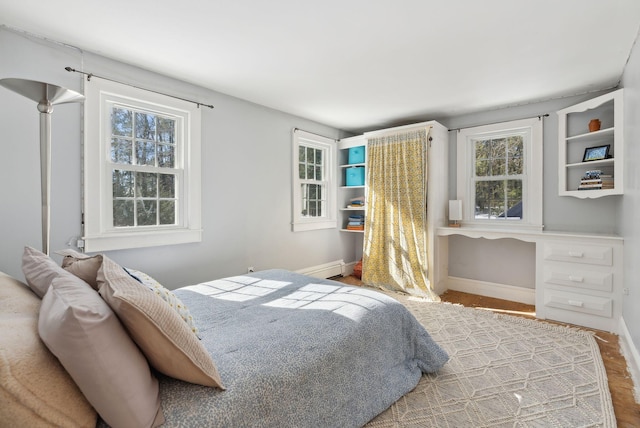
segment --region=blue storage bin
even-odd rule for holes
[[[365,175],[365,167],[352,167],[350,168],[346,168],[345,172],[346,176],[346,186],[360,186],[364,185]]]
[[[357,146],[359,147],[355,147],[349,148],[348,155],[348,162],[349,164],[353,164],[364,163],[365,161],[365,146]]]

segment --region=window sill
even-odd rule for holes
[[[148,247],[166,245],[173,245],[198,242],[202,241],[202,229],[182,229],[178,230],[171,230],[128,233],[124,232],[98,236],[84,236],[84,251],[89,252],[109,251],[113,250]]]

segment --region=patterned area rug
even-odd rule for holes
[[[391,427],[616,427],[616,422],[604,367],[597,344],[592,333],[532,320],[444,303],[431,303],[393,294],[395,298],[405,304],[436,340],[449,353],[451,360],[436,374],[423,376],[416,388],[366,425],[370,428]]]

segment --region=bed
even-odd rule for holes
[[[127,315],[122,315],[116,305],[110,305],[128,334],[143,352],[150,365],[151,393],[142,395],[153,396],[149,414],[157,410],[156,414],[136,422],[140,426],[192,427],[197,426],[235,427],[243,426],[278,427],[355,427],[362,426],[416,386],[422,374],[436,372],[449,358],[404,306],[389,296],[371,290],[276,269],[206,282],[166,292],[190,315],[175,326],[181,329],[191,321],[184,333],[208,354],[213,366],[202,365],[212,381],[201,382],[202,374],[197,372],[189,381],[180,380],[182,367],[198,358],[162,366],[170,357],[150,354],[164,350],[173,343],[148,348],[149,333],[132,332]],[[104,282],[121,282],[135,287],[142,282],[148,288],[153,279],[138,271],[124,269],[105,257],[91,258],[92,268],[72,270],[80,264],[51,268],[58,276],[51,280],[51,273],[42,283],[42,308],[50,314],[48,294],[62,288],[60,276],[67,282],[85,278],[72,293],[84,292],[92,300],[95,295],[109,303],[119,292],[104,292]],[[109,379],[93,380],[83,386],[76,373],[78,362],[65,365],[66,356],[47,341],[55,342],[46,331],[53,322],[50,315],[40,314],[39,332],[48,347],[41,346],[43,352],[50,348],[79,387],[81,400],[91,395],[90,385],[112,381]],[[29,297],[30,303],[21,316],[24,321],[27,311],[38,311],[38,297],[28,296],[24,285],[6,276],[0,276],[0,291],[17,286],[22,297]],[[117,426],[130,421],[105,416],[114,409],[98,410],[97,426]],[[36,416],[47,425],[86,426],[81,423],[62,424],[60,420]],[[38,415],[33,403],[13,397],[12,401]],[[7,317],[17,312],[0,303],[4,332]],[[151,286],[140,294],[157,304]],[[107,261],[120,280],[113,279],[107,271]],[[0,352],[7,352],[8,341],[3,339]],[[10,390],[5,375],[1,391]],[[87,398],[93,408],[101,408],[95,402],[96,398]],[[145,403],[136,405],[130,418],[143,407]],[[66,379],[66,389],[74,389],[74,384]],[[92,355],[94,368],[100,356]],[[136,319],[133,324],[137,326],[147,321]],[[137,375],[143,369],[135,369],[129,376]],[[32,290],[30,275],[24,273]],[[60,402],[46,405],[50,407],[60,406]],[[72,358],[79,358],[75,350]]]

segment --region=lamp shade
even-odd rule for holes
[[[462,204],[462,200],[450,200],[449,203],[449,220],[452,221],[461,221],[463,218]]]

